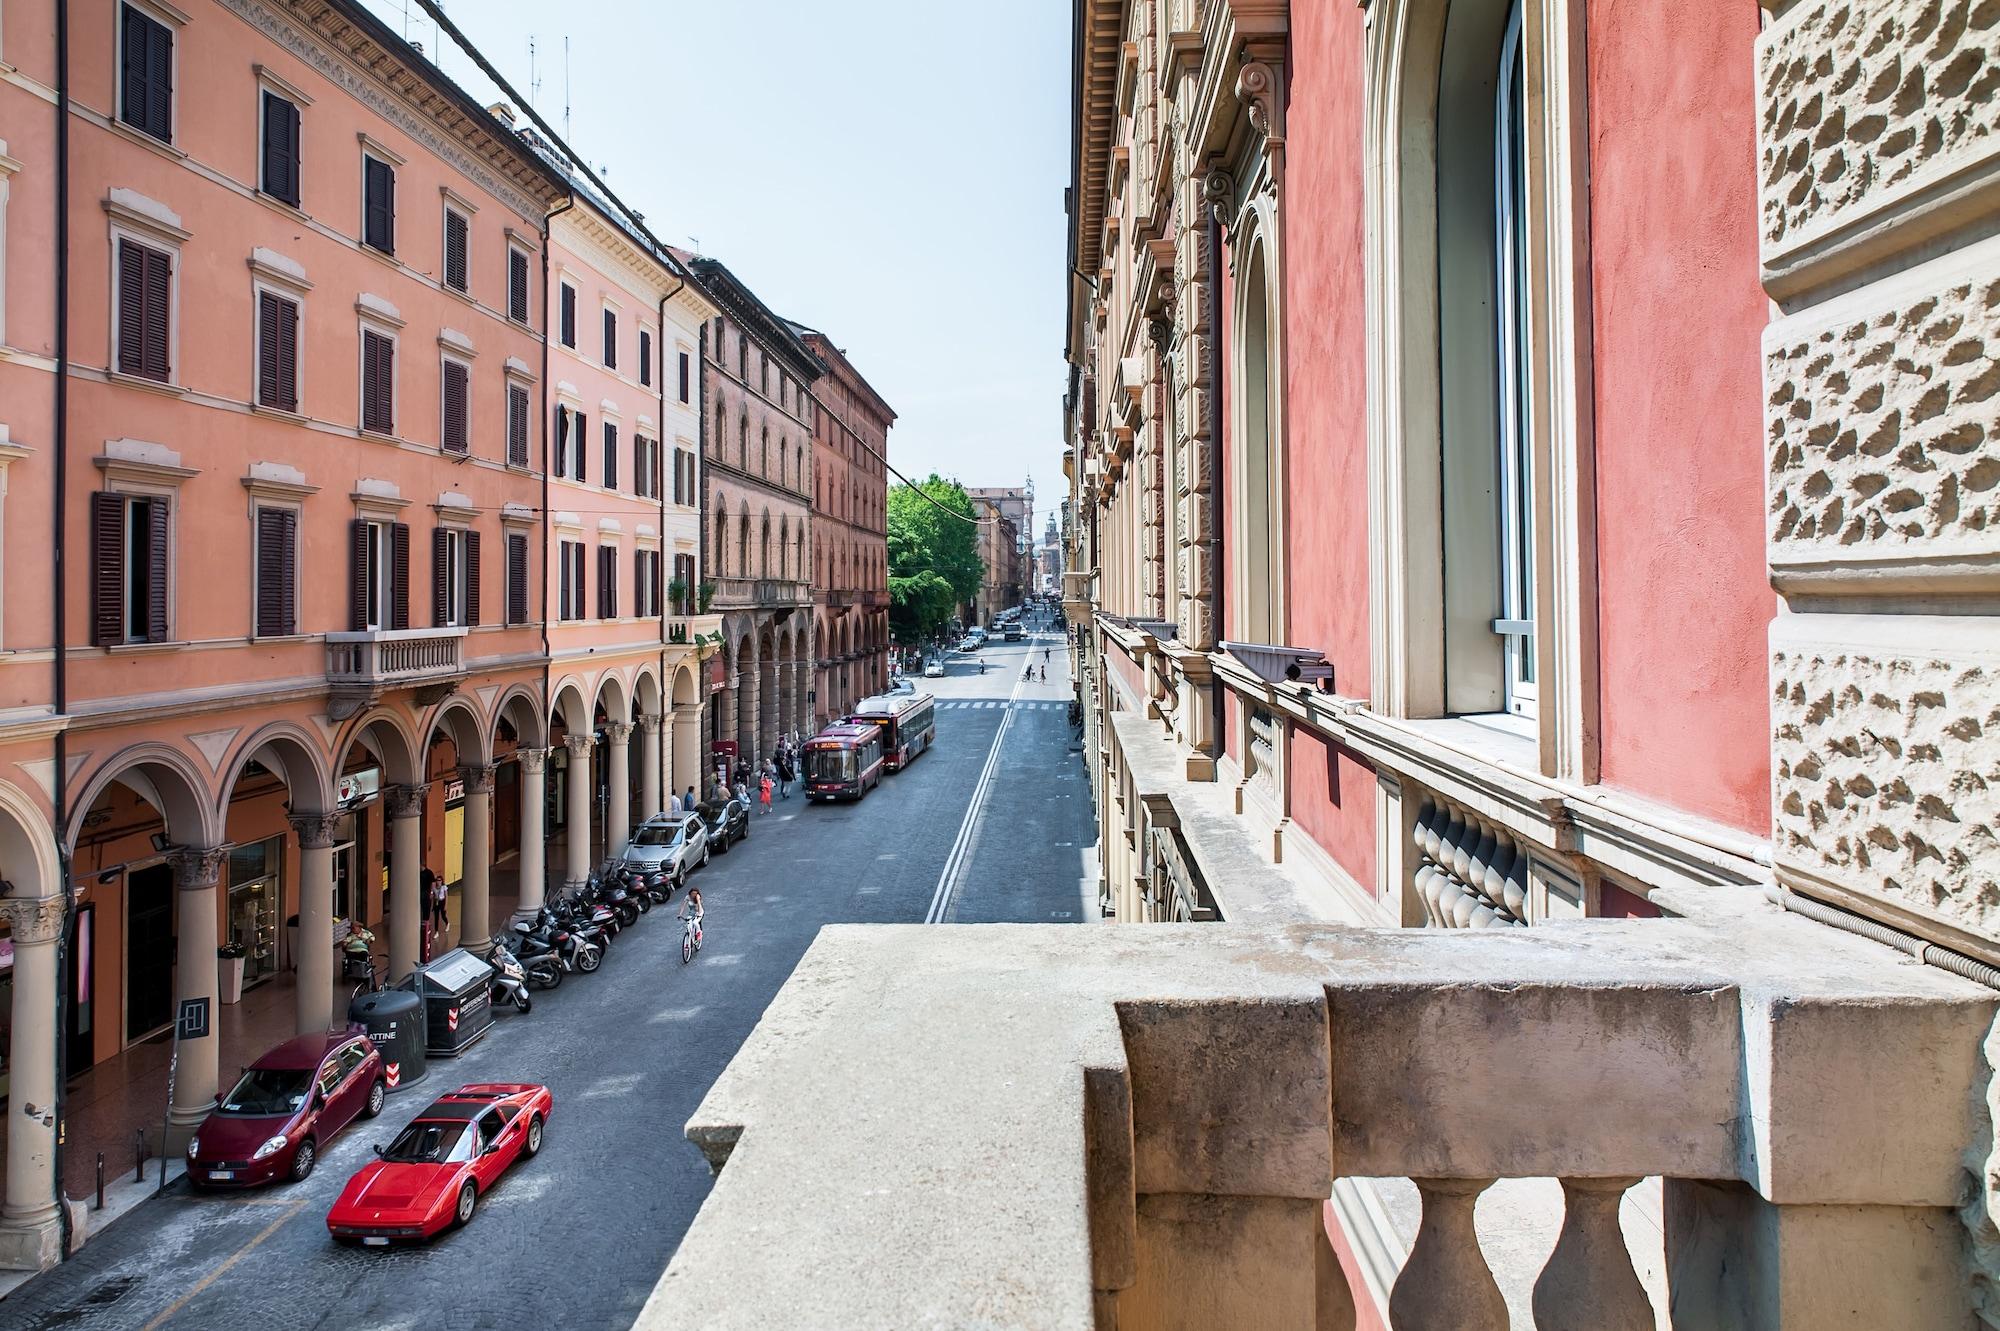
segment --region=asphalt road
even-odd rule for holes
[[[617,940],[601,971],[537,995],[532,1014],[500,1013],[495,1031],[461,1059],[435,1062],[425,1082],[396,1095],[381,1119],[351,1127],[327,1149],[308,1181],[243,1197],[190,1195],[180,1181],[92,1238],[73,1260],[0,1300],[0,1327],[39,1331],[355,1328],[374,1331],[629,1327],[708,1191],[709,1171],[680,1129],[823,925],[834,922],[1068,922],[1095,912],[1087,860],[1094,837],[1087,782],[1071,743],[1061,637],[1049,634],[1032,643],[986,649],[987,675],[955,656],[947,679],[920,681],[939,701],[937,747],[857,804],[807,807],[797,795],[753,822],[751,838],[702,870],[708,944],[692,966],[680,964],[678,923],[659,911]],[[515,1168],[486,1198],[471,1225],[424,1248],[350,1251],[330,1242],[323,1216],[347,1178],[438,1092],[474,1080],[530,1080],[552,1086],[556,1101],[542,1155]],[[1048,681],[1022,682],[1023,664],[1039,665],[1049,647]]]

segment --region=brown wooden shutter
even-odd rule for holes
[[[394,169],[388,162],[369,157],[365,159],[365,208],[364,243],[386,253],[394,253]]]
[[[508,463],[513,466],[524,467],[529,466],[529,450],[528,439],[530,416],[530,404],[527,389],[517,384],[510,384],[508,390],[509,415],[508,420]]]
[[[608,368],[616,368],[617,360],[617,334],[616,313],[606,309],[603,313],[603,364]]]
[[[299,140],[299,111],[291,101],[267,91],[263,95],[263,143],[262,188],[265,193],[296,207],[300,203]]]
[[[561,342],[564,346],[574,348],[576,344],[575,312],[576,289],[564,284],[560,289],[559,308],[559,334]]]
[[[169,639],[169,585],[170,567],[168,535],[168,504],[161,500],[135,500],[131,502],[146,504],[149,510],[147,565],[148,571],[147,642],[163,642]]]
[[[127,4],[122,11],[121,44],[121,77],[123,96],[121,119],[139,129],[164,141],[171,141],[172,117],[172,30]]]
[[[282,613],[283,581],[281,566],[279,519],[282,511],[260,507],[256,511],[256,552],[255,569],[256,585],[254,634],[259,637],[276,636],[281,632],[279,625]]]
[[[298,632],[297,615],[297,574],[298,512],[284,509],[281,513],[282,567],[282,606],[280,632],[286,636]]]
[[[586,481],[587,429],[587,414],[582,411],[572,412],[571,430],[573,478],[580,483]]]
[[[117,493],[95,492],[90,495],[91,541],[91,642],[101,647],[124,641],[125,498]]]
[[[509,317],[524,323],[530,320],[529,280],[529,268],[528,257],[519,251],[509,249]]]
[[[268,292],[260,292],[258,310],[258,399],[261,405],[287,411],[296,410],[296,341],[298,322],[298,308],[295,302]]]
[[[449,620],[449,591],[448,574],[449,552],[449,532],[444,526],[433,529],[433,625],[446,626]]]
[[[616,489],[618,485],[618,428],[614,423],[606,421],[602,426],[603,436],[604,466],[602,484],[608,489]]]
[[[507,558],[507,623],[522,624],[528,621],[528,560],[527,537],[518,533],[511,533],[506,536]]]
[[[363,429],[373,432],[391,435],[394,431],[394,343],[387,335],[366,330],[363,335]]]
[[[350,521],[350,588],[351,598],[350,631],[363,632],[367,626],[368,561],[369,557],[369,523],[361,518]]]
[[[645,589],[649,584],[646,574],[646,564],[648,552],[643,550],[634,550],[634,578],[633,583],[635,602],[635,615],[643,615],[649,612],[645,602]]]
[[[556,416],[556,433],[553,474],[557,477],[566,477],[568,472],[568,460],[569,438],[571,427],[571,413],[567,407],[558,405]]]
[[[638,336],[638,373],[640,385],[646,386],[651,384],[651,370],[652,360],[651,335],[646,329],[640,329]]]
[[[480,533],[475,530],[469,530],[464,534],[465,590],[466,625],[475,626],[481,622],[480,599],[481,565],[480,560]]]
[[[459,292],[467,291],[469,284],[467,258],[467,221],[463,215],[447,208],[445,216],[445,283]]]
[[[119,371],[130,374],[143,374],[144,354],[144,280],[145,266],[142,247],[129,240],[119,239],[118,246],[117,354]]]
[[[391,627],[396,630],[405,630],[409,628],[410,533],[407,524],[395,523],[391,525],[392,567]]]
[[[443,365],[443,434],[442,447],[447,451],[465,453],[469,448],[467,412],[468,375],[465,365],[454,361],[445,361]]]

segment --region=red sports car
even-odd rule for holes
[[[468,1223],[480,1198],[516,1160],[537,1155],[554,1098],[548,1087],[531,1084],[494,1083],[466,1085],[441,1097],[410,1122],[387,1148],[377,1147],[378,1160],[355,1173],[330,1211],[326,1222],[333,1237],[341,1243],[386,1246],[393,1240],[427,1240],[450,1226]]]

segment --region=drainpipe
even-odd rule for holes
[[[53,597],[53,707],[58,719],[67,714],[66,513],[68,396],[69,170],[69,0],[56,0],[56,162],[55,327],[56,357],[53,456],[54,521],[52,575]],[[71,940],[75,911],[68,843],[67,729],[58,729],[53,736],[54,778],[53,811],[64,919],[57,942],[55,1024],[55,1132],[52,1167],[60,1231],[60,1255],[65,1262],[72,1254],[75,1238],[63,1183],[68,1040],[67,1036]]]
[[[1211,512],[1209,541],[1211,621],[1211,652],[1217,651],[1225,636],[1224,576],[1222,530],[1224,511],[1223,436],[1225,378],[1221,345],[1210,347],[1211,384],[1208,399],[1208,440]],[[1224,317],[1221,274],[1223,260],[1223,228],[1219,208],[1211,206],[1208,219],[1210,322],[1212,340],[1219,343]],[[1216,780],[1220,779],[1220,764],[1226,753],[1225,707],[1224,688],[1218,680],[1211,685]]]
[[[543,299],[543,322],[541,343],[540,416],[544,440],[542,477],[541,532],[543,538],[544,574],[542,581],[544,604],[540,617],[544,680],[544,729],[548,724],[546,710],[552,699],[553,660],[549,626],[546,568],[552,525],[550,476],[552,469],[550,446],[550,380],[551,362],[548,284],[551,273],[549,249],[553,219],[575,207],[575,197],[573,191],[560,205],[545,214],[541,226],[540,264]]]
[[[667,583],[664,559],[667,552],[667,501],[663,475],[664,463],[666,412],[665,312],[669,301],[687,287],[687,278],[682,275],[676,288],[659,299],[656,317],[656,334],[659,352],[658,381],[659,411],[657,427],[661,437],[656,443],[661,465],[654,479],[657,485],[660,516],[659,532],[661,547],[659,554],[662,564],[659,577],[663,592]],[[660,753],[671,767],[672,734],[666,720],[671,714],[670,682],[666,665],[665,605],[656,606],[661,644],[657,660],[662,697],[660,702],[662,735]]]

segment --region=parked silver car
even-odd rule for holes
[[[708,862],[709,848],[707,829],[699,816],[688,813],[660,813],[652,816],[636,830],[624,855],[624,865],[635,872],[647,874],[663,872],[670,876],[676,889],[685,885],[688,875]]]

